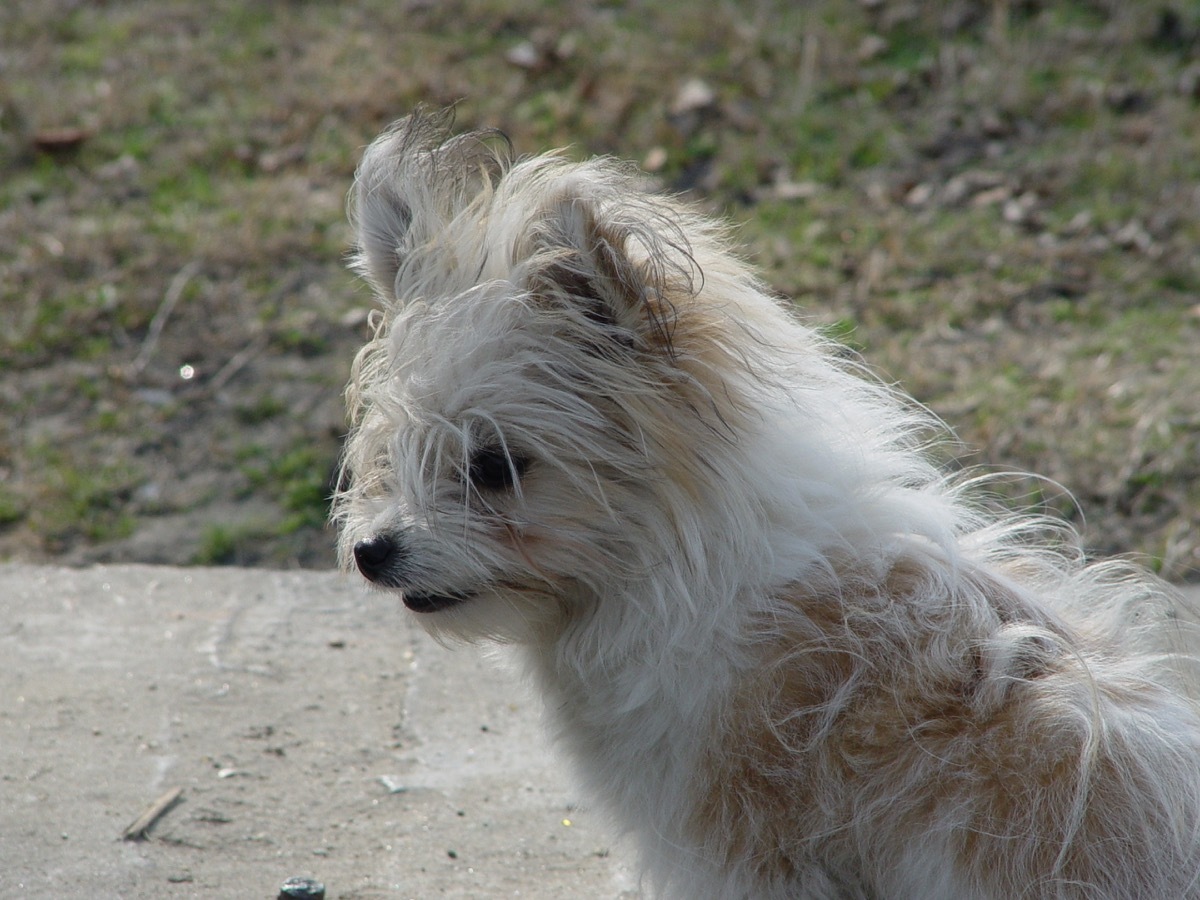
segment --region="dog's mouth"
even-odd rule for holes
[[[434,613],[452,607],[468,600],[472,595],[460,592],[437,594],[405,591],[402,596],[403,602],[408,609],[418,613]]]

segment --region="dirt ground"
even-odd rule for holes
[[[9,0],[0,16],[0,558],[75,563],[106,561],[330,567],[333,541],[324,523],[344,423],[340,395],[371,301],[344,269],[350,239],[342,208],[360,150],[378,130],[419,103],[457,103],[461,125],[502,127],[524,153],[570,144],[575,154],[610,153],[640,161],[662,184],[737,222],[748,253],[779,292],[943,417],[963,443],[944,452],[949,464],[1037,472],[1046,480],[1013,477],[1001,493],[1073,518],[1096,553],[1136,553],[1170,579],[1200,578],[1200,42],[1200,13],[1193,4],[1098,0],[924,3],[901,0],[723,3],[696,17],[672,2],[306,2]]]
[[[274,900],[286,879],[311,878],[326,886],[326,900],[517,897],[544,900],[578,897],[636,900],[639,895],[629,856],[594,809],[582,808],[540,728],[540,706],[517,679],[470,648],[451,651],[429,640],[395,602],[331,573],[127,566],[77,569],[0,565],[7,623],[0,630],[0,841],[1,895],[18,900]],[[123,839],[132,824],[162,797],[175,797],[136,839]]]

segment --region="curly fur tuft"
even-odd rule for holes
[[[913,402],[878,382],[776,303],[730,250],[722,230],[680,202],[643,191],[636,171],[608,159],[574,163],[558,153],[517,160],[497,134],[451,135],[448,115],[419,113],[388,130],[365,152],[350,206],[360,248],[354,264],[380,296],[374,337],[356,358],[348,396],[353,425],[335,510],[343,562],[398,595],[439,638],[514,642],[545,697],[551,722],[588,788],[639,842],[648,879],[663,897],[1000,900],[1019,898],[1200,898],[1200,713],[1190,697],[1188,612],[1165,587],[1126,563],[1083,564],[1065,527],[992,512],[978,483],[949,480],[926,452],[941,426]]]

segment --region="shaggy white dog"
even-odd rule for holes
[[[389,129],[365,152],[352,199],[361,270],[381,298],[374,338],[357,357],[348,396],[353,422],[336,509],[342,558],[377,586],[395,591],[437,637],[517,643],[581,779],[639,844],[647,877],[662,896],[685,898],[855,898],[877,900],[1200,897],[1200,717],[1172,640],[1182,632],[1173,597],[1128,565],[1085,566],[1045,521],[1003,519],[988,512],[977,487],[947,480],[924,450],[936,423],[913,402],[873,380],[776,302],[727,248],[721,230],[679,202],[642,191],[636,172],[606,159],[574,164],[556,153],[514,161],[496,134],[448,135],[449,116],[417,114]]]

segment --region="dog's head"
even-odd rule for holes
[[[367,149],[350,203],[360,249],[354,263],[380,296],[374,338],[357,357],[348,394],[352,423],[336,505],[341,559],[379,587],[395,589],[434,629],[460,635],[524,639],[540,629],[556,628],[595,605],[616,583],[662,577],[660,567],[685,568],[704,554],[706,507],[723,464],[715,447],[734,445],[739,408],[727,383],[737,349],[726,345],[725,311],[704,306],[692,249],[720,242],[712,228],[674,203],[641,191],[635,174],[607,160],[575,164],[555,154],[514,162],[497,136],[479,133],[448,138],[446,116],[415,115],[393,127]],[[704,278],[737,278],[718,267]]]

